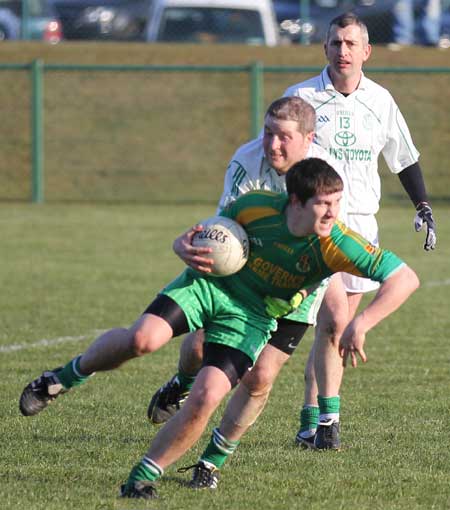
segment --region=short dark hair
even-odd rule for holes
[[[325,161],[319,158],[307,158],[294,164],[288,171],[286,175],[286,186],[288,195],[294,194],[303,206],[311,198],[318,194],[329,194],[341,191],[343,190],[343,181],[337,172]]]
[[[296,96],[286,96],[273,101],[267,110],[266,117],[270,116],[278,120],[284,120],[295,121],[297,124],[297,130],[304,135],[312,132],[315,130],[316,116],[314,108],[307,102],[301,98]]]
[[[367,25],[355,14],[351,12],[346,12],[332,19],[329,24],[326,36],[326,42],[328,42],[332,26],[337,26],[341,28],[344,28],[348,26],[353,25],[359,26],[365,44],[369,44],[369,37]]]

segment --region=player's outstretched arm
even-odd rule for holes
[[[420,282],[415,272],[409,266],[405,265],[383,282],[374,298],[370,304],[348,324],[341,338],[340,342],[339,351],[345,367],[349,356],[353,367],[357,367],[357,353],[363,362],[367,362],[367,357],[364,351],[365,337],[366,333],[385,318],[398,309],[419,286]]]
[[[192,246],[192,239],[195,234],[203,230],[203,226],[199,224],[194,226],[178,237],[173,243],[173,250],[184,263],[194,269],[200,272],[209,273],[211,272],[211,266],[214,264],[213,259],[201,256],[212,252],[212,249],[207,247],[196,247]]]

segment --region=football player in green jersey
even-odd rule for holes
[[[154,481],[161,477],[165,468],[180,458],[201,436],[212,414],[224,398],[254,363],[276,325],[276,320],[267,313],[265,300],[268,296],[288,300],[301,289],[310,287],[333,273],[343,271],[372,278],[382,284],[371,303],[349,323],[341,339],[341,351],[344,358],[358,354],[365,360],[364,344],[366,333],[401,305],[419,285],[417,274],[392,252],[375,247],[337,220],[343,188],[342,180],[333,168],[321,159],[309,158],[292,166],[286,177],[287,195],[264,192],[253,192],[243,195],[221,213],[239,222],[247,231],[251,245],[248,263],[237,273],[223,278],[211,277],[188,268],[164,289],[129,329],[113,329],[103,334],[82,354],[57,371],[47,372],[27,386],[21,395],[20,406],[24,414],[36,414],[62,393],[85,381],[95,372],[111,370],[131,359],[158,350],[174,336],[201,328],[205,330],[205,359],[187,401],[181,409],[158,433],[145,456],[133,468],[126,483],[121,488],[122,497],[150,499],[156,496]]]
[[[344,193],[341,202],[341,218],[345,223],[346,201],[348,194],[348,183],[336,160],[313,141],[316,118],[315,111],[309,103],[298,97],[284,97],[273,101],[266,111],[263,137],[252,140],[239,147],[231,159],[224,178],[224,189],[217,208],[218,213],[244,193],[259,190],[286,192],[285,174],[293,164],[306,158],[315,157],[325,160],[338,172],[344,182]],[[269,308],[274,317],[278,317],[277,326],[254,366],[245,376],[237,392],[233,395],[227,408],[232,410],[232,418],[225,413],[224,419],[229,419],[241,428],[244,415],[245,426],[256,420],[268,399],[274,381],[283,366],[290,358],[310,326],[314,326],[323,299],[325,309],[328,302],[336,301],[333,291],[335,284],[327,279],[295,308],[295,296],[289,303],[274,299]],[[202,365],[204,335],[201,330],[187,335],[181,345],[177,373],[154,393],[149,404],[147,413],[151,423],[162,424],[178,411],[186,400],[195,378]],[[191,245],[192,231],[188,237],[179,239],[174,249],[183,261],[192,268],[201,271],[208,271],[210,260],[203,257],[201,251]],[[314,382],[313,360],[314,352],[312,347],[305,369],[305,400],[312,407],[306,412],[319,414],[316,407],[318,390]],[[315,436],[312,430],[308,438],[302,438],[304,447],[313,448]],[[333,324],[320,322],[322,331],[333,329]],[[197,470],[193,477],[197,479]]]

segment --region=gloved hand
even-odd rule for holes
[[[414,226],[417,233],[422,229],[424,222],[426,225],[427,231],[424,245],[424,249],[427,251],[435,249],[436,241],[435,224],[432,212],[431,206],[426,202],[420,202],[416,207],[416,213],[414,221]]]
[[[282,317],[290,313],[300,306],[304,298],[301,292],[297,292],[289,301],[283,299],[269,296],[264,297],[264,301],[266,304],[266,313],[273,318],[277,319]]]

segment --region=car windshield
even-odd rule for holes
[[[165,8],[158,36],[158,41],[173,42],[179,41],[190,42],[244,43],[264,44],[264,34],[260,14],[256,11],[241,9],[201,7],[197,8]]]
[[[46,0],[28,0],[27,4],[28,6],[28,16],[39,17],[47,16],[49,13],[49,9]],[[0,8],[6,8],[12,11],[16,16],[21,17],[22,15],[22,0],[0,0]]]

